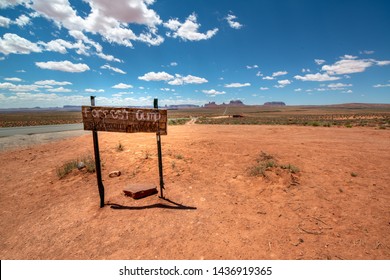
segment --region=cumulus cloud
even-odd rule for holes
[[[15,77],[12,77],[8,78],[4,78],[5,81],[16,82],[21,82],[22,80],[22,79]]]
[[[1,16],[0,17],[0,27],[7,28],[8,28],[11,22],[12,21],[8,18]]]
[[[113,86],[112,87],[112,88],[119,89],[126,89],[133,88],[133,86],[129,84],[128,84],[121,83],[117,84]]]
[[[293,77],[295,78],[295,79],[303,81],[332,81],[341,79],[339,77],[331,76],[330,76],[326,73],[317,73],[315,74],[308,74],[304,76],[297,75]]]
[[[247,87],[252,85],[249,83],[231,83],[229,84],[225,84],[225,86],[223,87],[230,88],[234,88]]]
[[[118,68],[110,66],[111,65],[106,64],[100,67],[102,69],[107,69],[115,72],[118,73],[122,74],[126,74],[126,72]]]
[[[228,14],[228,16],[224,19],[226,19],[230,27],[236,29],[240,29],[244,26],[242,24],[235,20],[238,18],[236,16],[232,14]]]
[[[41,52],[42,50],[37,44],[33,43],[28,40],[17,35],[12,33],[7,33],[3,35],[3,38],[0,38],[0,53],[2,53],[6,55],[11,54],[29,54],[33,52]]]
[[[59,26],[74,31],[86,31],[94,34],[98,34],[111,43],[132,47],[133,45],[131,41],[140,41],[152,45],[160,45],[164,40],[162,37],[156,34],[157,30],[156,26],[162,23],[156,12],[148,7],[155,2],[150,0],[116,0],[115,2],[104,0],[88,0],[91,9],[89,14],[84,18],[80,17],[70,4],[68,0],[54,0],[50,1],[42,0],[35,0],[31,6],[37,13],[52,21]],[[137,36],[128,26],[131,23],[146,25],[146,31]]]
[[[346,87],[350,87],[353,85],[351,84],[336,83],[333,83],[329,84],[326,86],[332,89],[344,89]]]
[[[144,76],[139,76],[138,79],[146,81],[166,81],[170,80],[174,78],[175,77],[165,72],[150,72],[143,75]]]
[[[272,75],[272,77],[275,77],[285,75],[289,73],[286,71],[277,71],[279,72],[274,72]]]
[[[172,80],[167,83],[171,85],[175,85],[194,84],[199,84],[206,83],[209,81],[204,78],[199,77],[191,75],[184,76],[178,75],[180,74],[175,74],[175,79]]]
[[[270,76],[266,76],[261,79],[265,80],[274,80],[275,78]]]
[[[291,81],[287,79],[283,80],[278,81],[278,84],[284,86],[291,84]]]
[[[203,93],[214,96],[217,95],[222,95],[227,93],[224,91],[218,91],[214,89],[210,89],[212,90],[202,90]]]
[[[260,90],[265,91],[265,90],[269,90],[269,88],[267,87],[260,87]]]
[[[20,27],[22,27],[30,23],[30,19],[29,17],[25,15],[23,15],[19,16],[15,21],[15,24],[19,26]]]
[[[327,61],[320,59],[316,59],[314,60],[317,65],[321,65],[325,63]]]
[[[363,59],[355,59],[358,57],[347,55],[346,54],[343,58],[332,65],[326,65],[322,66],[322,70],[326,72],[327,74],[332,75],[349,74],[363,72],[369,67],[370,67],[374,65],[374,61],[373,60]]]
[[[218,32],[218,28],[211,29],[203,33],[199,32],[200,25],[197,21],[197,17],[195,13],[194,13],[189,16],[183,24],[177,19],[171,19],[164,23],[164,26],[172,31],[167,33],[167,36],[175,38],[179,37],[185,41],[189,40],[190,41],[197,41],[210,39],[212,37]]]
[[[39,80],[41,81],[37,81],[33,84],[39,85],[43,85],[41,86],[48,85],[52,86],[55,85],[61,86],[66,85],[72,85],[72,83],[67,81],[63,81],[61,82],[53,80]]]
[[[84,90],[85,92],[94,93],[98,92],[99,93],[105,92],[104,89],[97,89],[99,90],[95,89],[88,88]]]
[[[376,88],[379,88],[390,87],[390,84],[377,84],[372,87]]]
[[[259,67],[259,66],[255,64],[255,65],[250,66],[252,65],[247,65],[246,68],[249,69],[254,69]]]
[[[71,62],[66,60],[67,61],[55,61],[41,62],[37,62],[35,63],[39,68],[44,69],[61,71],[66,72],[74,72],[72,73],[84,72],[91,69],[85,64],[79,63],[75,64]]]
[[[47,89],[48,92],[60,92],[64,93],[73,92],[71,91],[73,90],[69,89],[63,87],[59,87],[57,88]]]

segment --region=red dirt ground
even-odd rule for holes
[[[107,206],[99,209],[99,198],[95,175],[76,170],[59,180],[55,169],[67,161],[88,154],[93,154],[92,138],[90,134],[20,149],[0,152],[1,167],[0,172],[0,259],[273,259],[390,259],[390,131],[370,128],[336,128],[281,126],[225,126],[186,125],[169,127],[167,136],[162,137],[163,159],[167,202],[156,195],[139,200],[124,196],[122,190],[130,183],[152,183],[159,186],[156,140],[154,134],[99,133],[100,147]],[[250,171],[262,151],[273,156],[279,164],[292,164],[300,169],[299,174],[291,174],[286,170],[274,168],[266,171],[266,177],[250,175]],[[107,175],[113,170],[121,170],[122,176],[112,178]],[[119,141],[124,147],[124,151],[116,151]],[[118,210],[109,205],[123,205]],[[183,210],[177,204],[189,207]]]

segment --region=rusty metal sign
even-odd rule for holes
[[[155,109],[132,108],[87,106],[82,106],[82,115],[84,127],[84,130],[89,130],[113,132],[135,133],[138,132],[149,132],[158,133],[162,135],[167,135],[167,110]]]

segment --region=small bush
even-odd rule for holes
[[[289,164],[285,165],[283,165],[279,166],[283,169],[286,169],[290,171],[292,173],[297,173],[301,170],[299,168],[293,165]]]
[[[85,168],[88,173],[94,173],[96,169],[95,162],[92,156],[88,155],[80,158],[71,160],[65,163],[61,166],[56,168],[56,172],[57,176],[61,179],[71,172],[75,169],[81,169]]]
[[[120,141],[116,147],[116,149],[119,153],[120,152],[124,150],[124,147],[121,143]]]

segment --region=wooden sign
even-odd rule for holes
[[[82,106],[82,113],[84,128],[84,130],[91,130],[113,132],[135,133],[138,132],[154,132],[152,133],[160,132],[161,135],[167,135],[167,110],[152,109],[132,108],[110,107],[86,106]]]

